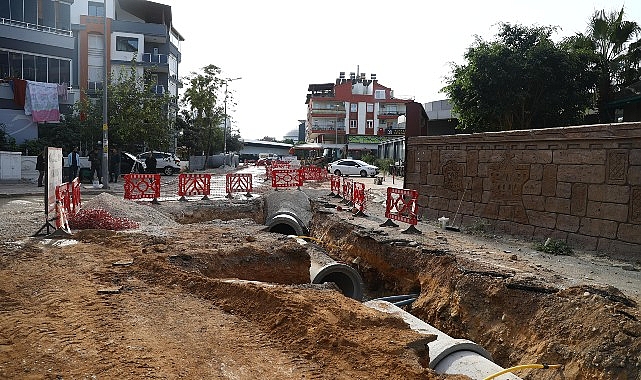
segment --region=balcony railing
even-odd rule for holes
[[[22,28],[27,29],[35,30],[54,34],[67,36],[72,37],[73,35],[72,31],[69,30],[59,29],[52,27],[36,24],[15,20],[4,18],[0,18],[0,24],[4,25],[8,25]]]
[[[144,53],[142,57],[142,61],[145,63],[160,64],[167,64],[168,62],[168,57],[166,54],[162,54]]]

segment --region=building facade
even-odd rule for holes
[[[129,70],[133,61],[138,76],[148,71],[153,91],[159,94],[168,93],[177,98],[180,86],[178,66],[181,60],[180,44],[184,39],[173,26],[171,7],[145,0],[0,0],[0,124],[4,124],[5,132],[16,139],[17,143],[38,138],[38,121],[25,114],[25,105],[18,100],[21,95],[17,84],[27,81],[60,85],[60,94],[57,99],[60,113],[68,112],[82,94],[95,95],[103,88],[106,55],[108,69],[112,78],[118,78],[122,69]],[[177,112],[177,102],[167,108],[171,116]],[[48,120],[44,123],[54,123],[58,120]]]
[[[8,135],[14,138],[17,143],[38,138],[38,128],[32,117],[25,114],[24,81],[29,81],[60,85],[62,89],[69,88],[74,82],[73,62],[75,58],[75,41],[71,26],[71,8],[74,0],[0,0],[0,122]],[[60,110],[68,109],[77,99],[77,93],[61,91],[61,95],[56,97]],[[46,122],[55,122],[59,121],[51,118]]]
[[[321,144],[326,151],[325,155],[330,154],[334,157],[342,157],[346,155],[359,157],[361,152],[365,151],[376,152],[380,142],[392,138],[405,135],[405,129],[399,122],[399,117],[406,115],[406,104],[413,100],[395,98],[392,89],[379,83],[374,73],[368,79],[365,73],[350,73],[350,77],[346,78],[345,73],[341,72],[335,83],[309,84],[307,98],[306,143]]]

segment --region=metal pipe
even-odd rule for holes
[[[387,301],[373,301],[364,302],[367,306],[399,317],[405,321],[411,329],[422,334],[436,335],[437,339],[427,344],[430,357],[429,367],[441,374],[463,374],[475,379],[482,379],[504,369],[493,362],[490,354],[484,348],[473,342],[465,339],[455,339]],[[512,374],[505,374],[500,380],[519,380],[520,378]]]

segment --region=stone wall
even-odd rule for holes
[[[549,237],[567,242],[570,246],[599,251],[617,257],[634,255],[641,260],[641,123],[614,124],[477,134],[408,138],[405,188],[419,190],[419,206],[424,218],[433,220],[446,215],[454,225],[470,226],[480,222],[486,223],[489,230],[527,237],[542,242]]]

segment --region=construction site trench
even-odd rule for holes
[[[394,308],[403,310],[453,338],[476,344],[500,369],[531,363],[561,364],[561,368],[526,368],[513,373],[523,379],[638,379],[641,375],[641,331],[639,293],[553,269],[567,265],[560,257],[532,252],[529,244],[493,245],[492,239],[442,229],[435,223],[420,222],[421,235],[405,234],[403,228],[380,227],[385,220],[383,194],[368,193],[367,216],[356,217],[323,186],[309,189],[269,191],[251,198],[181,202],[133,203],[103,192],[82,207],[105,209],[113,216],[139,222],[140,228],[119,232],[99,229],[74,230],[71,242],[17,236],[4,244],[0,262],[0,378],[155,378],[322,379],[465,379],[465,375],[445,375],[432,368],[434,335],[410,329],[406,320],[372,307],[372,299],[402,300]],[[638,287],[638,263],[615,263],[630,279],[630,288]],[[330,275],[314,281],[331,264]]]

